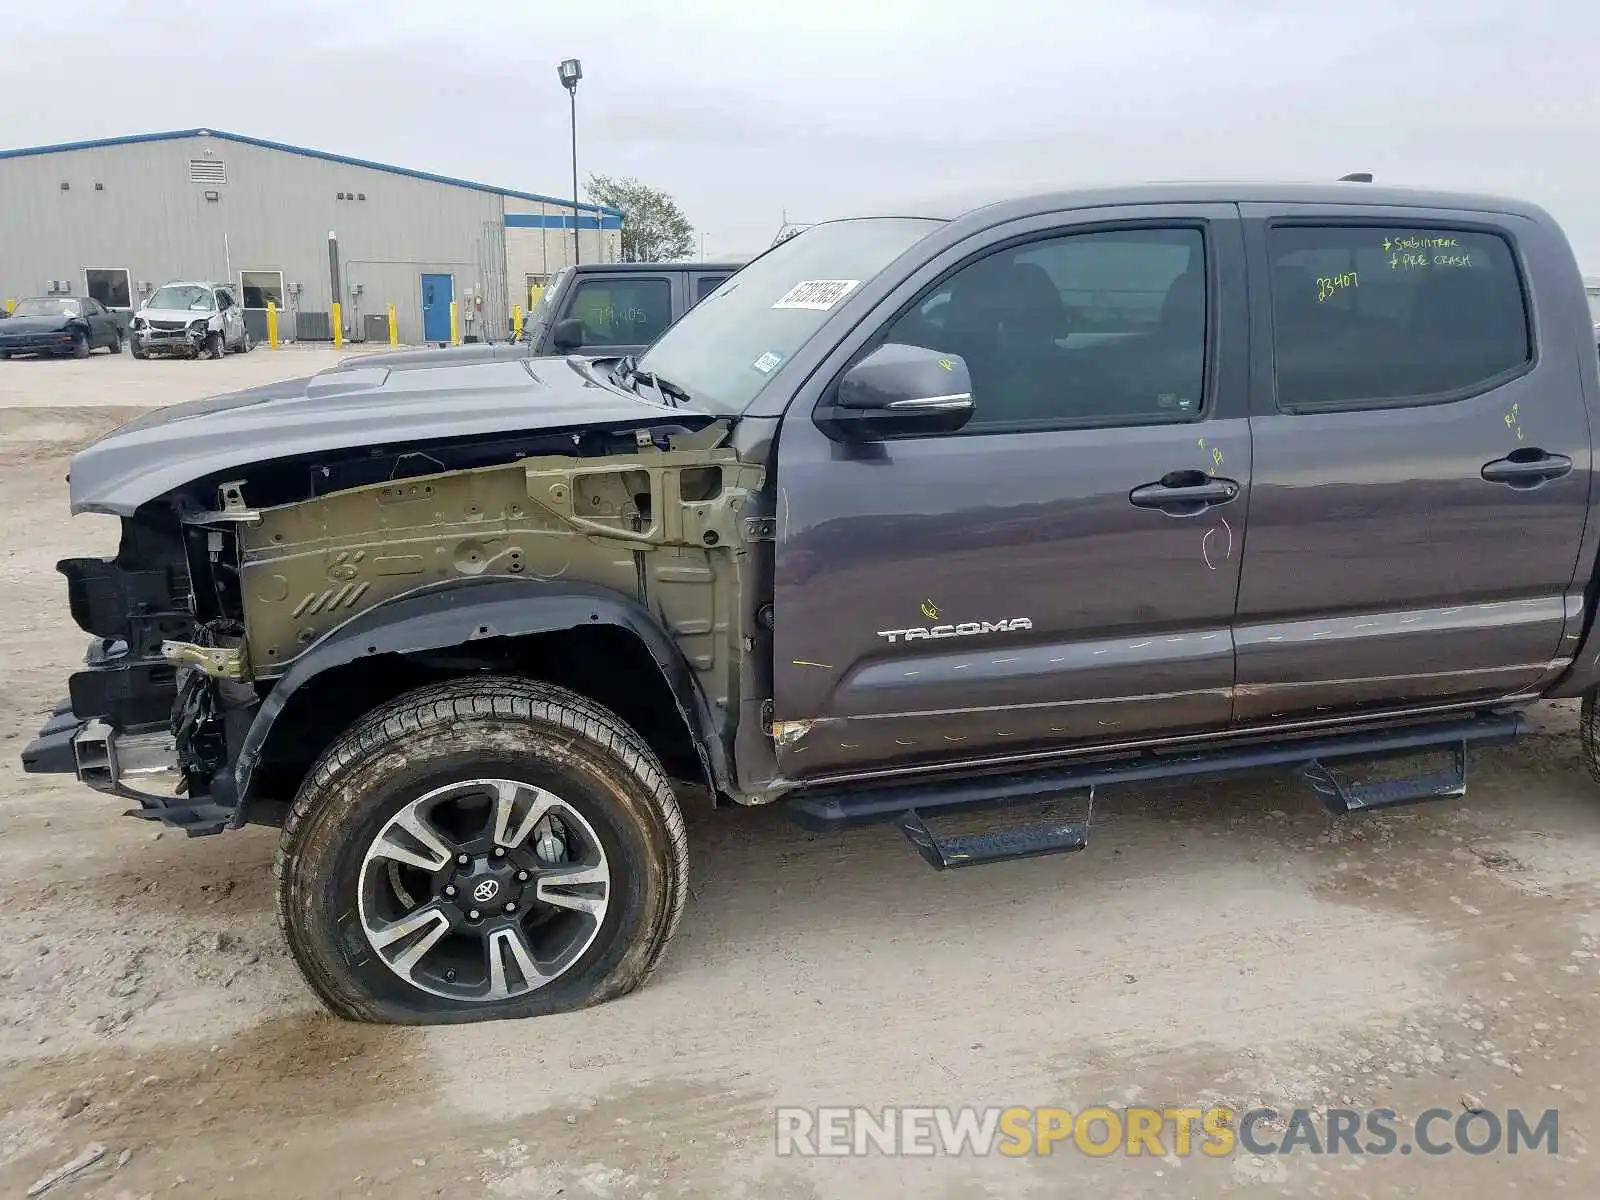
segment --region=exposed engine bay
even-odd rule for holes
[[[176,791],[201,806],[238,748],[275,680],[322,638],[353,616],[423,586],[495,576],[532,581],[576,580],[617,590],[647,608],[676,642],[707,696],[722,707],[735,684],[742,627],[738,560],[763,473],[722,445],[729,426],[655,419],[646,425],[473,440],[391,452],[379,447],[266,463],[220,478],[212,476],[145,504],[124,518],[116,558],[63,560],[74,619],[96,639],[70,683],[72,718],[101,723],[118,735],[167,735],[180,773]]]

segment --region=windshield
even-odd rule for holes
[[[877,275],[899,255],[942,223],[932,219],[870,218],[816,225],[790,238],[742,269],[665,331],[638,362],[639,371],[657,374],[688,394],[696,407],[723,412],[741,412],[749,405],[779,365],[791,358],[818,330],[838,303]]]
[[[12,313],[13,317],[39,317],[76,316],[80,315],[80,305],[78,300],[71,298],[58,298],[42,297],[21,300],[15,307]]]
[[[209,311],[213,310],[215,303],[213,294],[210,289],[196,285],[166,285],[157,290],[148,303],[148,308],[171,310]]]

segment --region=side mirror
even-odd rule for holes
[[[962,428],[975,412],[969,371],[962,357],[916,346],[887,342],[848,369],[817,411],[816,422],[825,433],[839,440],[874,440],[895,436],[952,433]]]
[[[552,331],[552,344],[557,351],[566,352],[576,350],[584,344],[585,332],[582,320],[577,318],[568,318],[556,323]]]

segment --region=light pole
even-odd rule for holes
[[[582,77],[581,61],[575,58],[561,61],[558,67],[558,77],[569,93],[571,117],[572,170],[573,192],[573,234],[574,264],[579,262],[579,223],[580,219],[577,156],[576,115],[575,101],[577,84]]]

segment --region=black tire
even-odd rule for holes
[[[213,360],[219,360],[224,357],[225,349],[225,343],[222,334],[218,332],[213,332],[207,335],[205,346],[207,355]]]
[[[108,347],[109,354],[120,356],[123,352],[123,340],[120,331],[113,331],[111,341]]]
[[[577,694],[554,686],[510,677],[462,679],[413,691],[369,714],[338,739],[311,768],[285,821],[275,862],[278,918],[292,955],[311,988],[332,1011],[351,1020],[399,1024],[446,1024],[529,1017],[584,1008],[630,993],[649,977],[678,924],[687,892],[687,842],[682,816],[661,765],[649,747],[611,712]],[[392,970],[366,934],[359,893],[365,856],[389,820],[419,798],[469,779],[517,779],[563,797],[596,834],[609,866],[608,906],[589,942],[560,974],[527,992],[501,999],[460,999],[431,992]]]
[[[247,329],[234,349],[234,353],[243,354],[250,352],[253,348],[253,338]]]
[[[133,358],[137,360],[147,360],[149,356],[147,351],[143,349],[137,340],[130,341],[130,349]]]
[[[1600,785],[1600,713],[1597,709],[1597,694],[1594,689],[1584,693],[1581,704],[1579,726],[1581,756],[1592,779]]]
[[[8,351],[0,350],[0,361],[5,361],[10,360],[12,356],[12,352]]]
[[[86,333],[80,332],[74,334],[71,354],[73,358],[82,359],[89,357],[91,352],[91,343]]]

